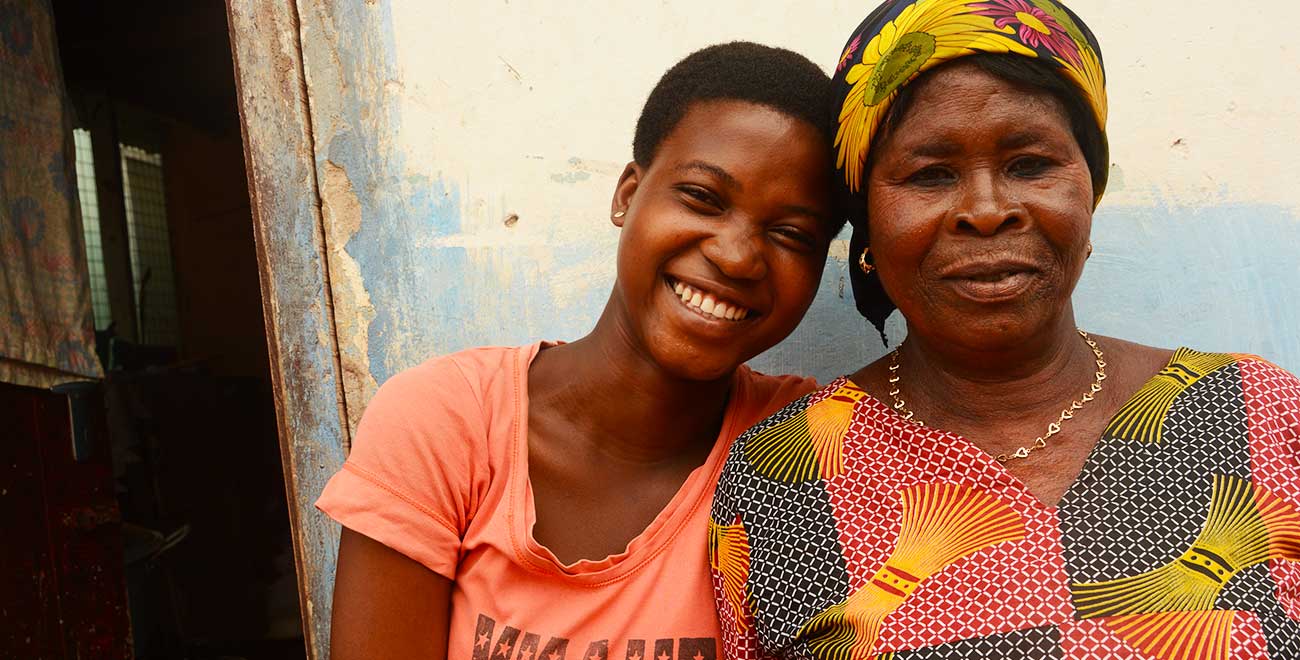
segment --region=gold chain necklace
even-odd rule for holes
[[[1094,400],[1096,395],[1102,390],[1102,383],[1106,378],[1104,355],[1094,340],[1082,329],[1076,330],[1094,354],[1097,369],[1094,381],[1087,392],[1079,399],[1063,410],[1057,420],[1048,425],[1046,433],[1039,437],[1030,445],[1021,447],[1011,454],[1001,454],[995,457],[998,462],[1004,464],[1013,459],[1027,459],[1031,452],[1045,448],[1047,440],[1060,432],[1062,423],[1073,418],[1075,412],[1079,411],[1086,404]],[[909,420],[919,424],[923,424],[907,406],[901,395],[899,373],[901,344],[891,354],[891,360],[889,368],[891,389],[889,393],[893,401],[893,408]]]

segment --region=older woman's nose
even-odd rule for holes
[[[759,280],[767,275],[767,265],[761,244],[762,235],[743,228],[736,227],[722,230],[702,243],[702,250],[707,259],[729,278],[745,280]]]
[[[1026,219],[1024,209],[1012,199],[1003,186],[995,177],[986,173],[967,177],[961,188],[961,201],[950,216],[949,229],[957,233],[977,234],[984,236],[992,236],[1002,231],[1022,227]]]

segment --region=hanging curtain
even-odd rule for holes
[[[71,113],[59,64],[51,6],[46,1],[0,0],[0,381],[42,388],[66,381],[103,377],[95,352],[90,289],[76,188]]]

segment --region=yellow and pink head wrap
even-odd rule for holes
[[[862,22],[850,37],[838,61],[833,81],[838,124],[834,143],[838,181],[845,200],[862,202],[872,143],[900,90],[934,67],[962,57],[979,54],[1005,54],[1037,59],[1048,64],[1071,84],[1092,111],[1104,143],[1107,109],[1105,75],[1099,46],[1094,35],[1074,13],[1055,0],[886,0]],[[880,329],[894,308],[877,281],[852,267],[855,298],[859,311]],[[857,256],[867,245],[866,210],[856,203],[849,219],[854,228],[850,254]],[[1094,191],[1099,201],[1105,180],[1104,172],[1096,178],[1103,184]]]

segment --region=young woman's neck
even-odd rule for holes
[[[732,374],[708,382],[677,378],[662,368],[607,308],[592,332],[580,339],[542,352],[529,372],[530,405],[545,405],[566,412],[576,428],[602,452],[623,460],[651,463],[673,460],[691,453],[692,448],[712,447],[719,432],[732,385]]]

